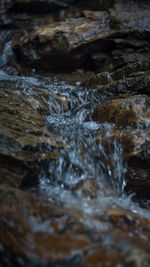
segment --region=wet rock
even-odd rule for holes
[[[146,75],[142,73],[137,72],[132,74],[133,77],[128,78],[120,80],[115,81],[110,83],[103,86],[103,85],[98,86],[97,89],[99,93],[104,92],[116,95],[127,93],[138,93],[145,94],[149,95],[150,77],[148,72],[147,74],[149,75]]]
[[[102,249],[101,251],[98,247],[94,249],[93,249],[86,255],[84,263],[86,264],[84,265],[90,267],[94,266],[98,267],[101,262],[102,267],[103,266],[106,266],[111,267],[115,266],[119,263],[117,262],[122,262],[123,260],[120,254],[119,256],[114,250],[112,254],[111,255],[107,249]]]
[[[28,1],[24,0],[19,0],[11,1],[12,0],[8,1],[10,2],[9,10],[11,11],[20,12],[39,13],[48,13],[56,10],[62,8],[66,8],[75,1],[73,0],[65,0],[61,1],[55,0],[44,0],[46,1],[38,0],[39,1],[35,0]]]
[[[39,265],[50,264],[62,266],[65,264],[65,266],[99,266],[100,264],[104,266],[114,266],[114,264],[121,264],[126,261],[135,262],[135,247],[144,257],[149,264],[149,259],[147,256],[149,252],[149,220],[142,217],[128,210],[117,207],[108,209],[103,214],[103,216],[99,216],[92,218],[85,213],[73,208],[69,209],[57,206],[30,193],[7,186],[0,185],[0,242],[1,246],[0,255],[0,263],[3,265],[12,266],[12,264],[19,266],[24,266],[28,264],[34,266]]]
[[[72,189],[73,194],[80,196],[81,195],[91,198],[96,198],[98,189],[99,189],[99,187],[94,178],[88,178],[86,179],[81,181],[75,185]]]
[[[88,19],[78,18],[80,19],[71,19],[67,21],[46,26],[41,27],[36,31],[32,32],[29,37],[25,38],[21,41],[22,45],[20,47],[20,42],[15,44],[14,45],[14,51],[20,63],[24,62],[25,64],[33,66],[37,69],[54,70],[58,69],[63,70],[67,69],[72,70],[76,68],[94,68],[101,67],[106,64],[108,64],[109,59],[109,55],[105,54],[106,49],[109,50],[111,43],[101,39],[106,37],[106,36],[110,35],[111,31],[109,31],[109,24],[105,25],[99,24],[99,21],[92,21]]]
[[[0,29],[10,29],[13,25],[12,19],[8,17],[8,16],[4,14],[0,14]]]
[[[142,95],[138,95],[134,96],[122,99],[115,100],[111,102],[102,104],[96,107],[93,113],[92,117],[94,121],[114,123],[118,126],[121,127],[130,127],[128,126],[135,128],[149,128],[150,124],[149,125],[150,121],[149,114],[150,116],[149,103],[149,97],[147,96]]]
[[[105,10],[108,8],[112,7],[114,3],[114,0],[106,0],[108,1],[98,0],[94,1],[94,2],[90,0],[87,1],[83,0],[82,1],[76,0],[65,0],[61,1],[57,0],[49,0],[45,1],[39,0],[31,0],[27,1],[23,0],[16,0],[14,1],[10,0],[8,1],[4,1],[4,2],[1,8],[9,9],[11,11],[36,13],[43,14],[51,12],[61,8],[67,8],[71,5],[78,6],[82,8],[89,8],[93,10]]]
[[[149,24],[150,20],[149,16],[150,10],[147,0],[142,2],[142,5],[140,1],[127,1],[125,2],[121,0],[122,1],[116,1],[114,6],[111,10],[110,8],[111,16],[111,22],[113,27],[123,29],[127,27],[132,29],[134,28],[141,29],[139,28],[149,29]],[[143,12],[145,13],[145,17],[143,17]],[[136,9],[136,13],[135,11]]]
[[[83,7],[85,10],[85,8],[91,11],[92,10],[107,10],[109,8],[113,7],[113,6],[115,2],[114,0],[105,0],[107,1],[102,0],[98,0],[94,1],[90,0],[86,1],[87,0],[81,0],[79,1],[75,1],[77,2],[79,6]]]
[[[30,194],[17,189],[13,189],[5,186],[0,186],[0,204],[1,208],[0,231],[0,242],[3,249],[0,253],[1,255],[0,263],[4,265],[6,256],[8,260],[8,267],[13,262],[19,266],[21,266],[20,260],[24,266],[28,263],[32,263],[33,265],[45,263],[50,263],[70,260],[76,256],[81,256],[84,251],[90,246],[90,239],[76,230],[73,232],[67,231],[67,224],[76,224],[76,219],[67,214],[63,208],[59,208]],[[9,253],[9,259],[6,255]]]
[[[13,5],[12,0],[10,0],[4,1],[6,0],[0,2],[0,14],[4,14],[6,10],[12,6]]]
[[[28,36],[14,43],[13,48],[17,59],[20,64],[24,64],[29,67],[34,67],[38,70],[42,70],[46,71],[51,70],[68,70],[70,71],[79,68],[89,69],[99,71],[112,71],[117,68],[123,67],[125,64],[137,62],[145,60],[149,53],[150,46],[149,41],[149,15],[150,11],[144,7],[140,8],[136,2],[134,6],[137,10],[136,16],[132,8],[132,3],[127,3],[128,9],[123,12],[127,13],[123,16],[124,20],[120,17],[122,5],[120,3],[113,8],[108,11],[91,12],[93,11],[84,11],[84,18],[79,18],[67,20],[63,22],[53,24],[40,27]],[[119,27],[114,25],[113,20],[114,18],[119,20]],[[116,8],[120,4],[120,9]]]
[[[99,73],[86,82],[81,83],[82,87],[91,87],[98,90],[87,90],[78,91],[78,95],[84,94],[85,99],[78,99],[75,87],[71,88],[71,98],[65,83],[60,87],[65,89],[61,95],[56,93],[57,86],[47,79],[47,87],[41,79],[6,75],[3,71],[0,71],[5,77],[1,78],[0,101],[0,203],[0,265],[5,266],[87,266],[149,266],[150,262],[149,214],[150,184],[150,122],[149,118],[150,62],[149,51],[150,47],[149,6],[147,1],[117,1],[113,8],[114,1],[101,1],[45,1],[15,2],[14,10],[22,11],[49,12],[58,8],[66,8],[71,3],[77,3],[81,7],[91,7],[103,10],[99,12],[85,10],[77,15],[78,18],[52,24],[38,28],[43,24],[52,22],[54,18],[38,17],[32,20],[32,16],[17,15],[15,19],[17,27],[24,28],[27,36],[20,40],[25,33],[16,35],[15,31],[11,34],[15,40],[13,47],[19,63],[27,73],[35,75],[35,69],[44,71],[49,76],[48,70],[75,70],[74,74],[68,78],[68,73],[59,77],[64,80],[74,80],[84,76],[92,76],[84,70],[93,70]],[[3,37],[7,33],[3,32],[1,46],[7,48],[2,52],[0,67],[9,74],[21,73],[12,65],[7,63],[4,56],[10,51],[11,43],[7,46],[9,36],[5,42]],[[94,174],[99,165],[97,177],[91,175],[79,182],[78,176],[84,177],[84,170]],[[38,189],[28,193],[13,187],[26,188],[35,188],[40,179]],[[82,125],[86,112],[89,112],[90,122]],[[132,199],[140,202],[140,207],[132,202],[130,197],[124,195],[133,194]],[[90,111],[95,121],[104,123],[100,125],[91,121]],[[76,138],[72,133],[78,125],[76,117],[79,121],[79,129],[75,132]],[[55,205],[45,200],[45,198],[51,199]],[[63,122],[64,116],[68,117],[67,122]],[[65,140],[70,140],[71,149]],[[110,122],[105,130],[105,122]],[[70,108],[74,111],[70,117]],[[55,20],[61,20],[61,18],[56,16]],[[92,108],[98,104],[93,113]],[[5,27],[10,26],[7,20]],[[110,186],[106,185],[110,178]],[[60,116],[58,122],[56,114]],[[130,208],[125,210],[124,205]],[[35,192],[41,197],[35,196]],[[63,137],[58,136],[63,133]]]
[[[1,175],[0,182],[4,184],[11,184],[15,186],[20,186],[25,178],[25,185],[37,183],[37,177],[40,167],[41,169],[46,166],[44,162],[51,159],[55,161],[61,148],[64,147],[62,139],[49,131],[42,116],[53,112],[57,112],[57,109],[63,108],[67,99],[67,106],[68,104],[68,99],[59,95],[55,97],[50,91],[42,89],[36,85],[35,87],[31,89],[32,84],[28,83],[25,78],[20,78],[20,87],[19,84],[19,80],[6,75],[3,81],[1,79],[1,89],[0,94],[1,98],[0,105],[0,114],[1,112],[0,121],[1,121],[0,136],[1,141],[0,144],[0,163]],[[47,98],[49,100],[46,105]],[[58,107],[58,103],[61,105]]]
[[[113,164],[117,163],[117,162],[122,160],[122,168],[124,168],[124,173],[122,169],[121,179],[124,179],[125,184],[123,189],[128,195],[133,194],[133,200],[140,202],[144,205],[144,201],[149,200],[150,198],[150,193],[149,195],[150,187],[150,143],[149,126],[148,129],[136,129],[120,130],[116,129],[108,136],[102,139],[100,136],[97,136],[96,141],[98,144],[102,144],[105,150],[104,150],[106,154],[111,154],[114,149],[113,144],[121,143],[121,147],[120,154],[118,158],[113,158],[110,164],[111,171],[113,168]],[[107,162],[104,161],[104,170],[107,175],[108,179],[108,183],[115,189],[116,188],[120,193],[122,190],[122,181],[120,185],[119,184],[118,178],[115,177],[118,173],[114,175],[109,175],[107,168]]]
[[[110,88],[110,91],[115,93],[117,94],[123,92],[124,94],[126,86],[127,91],[130,91],[131,93],[136,90],[142,93],[142,91],[143,91],[148,93],[149,85],[149,79],[145,77],[148,77],[150,73],[149,68],[150,70],[150,59],[148,55],[144,58],[145,59],[139,60],[139,59],[132,63],[128,62],[125,66],[117,69],[112,72],[113,71],[107,72],[101,72],[94,75],[89,79],[82,81],[81,84],[82,86],[93,87],[97,87],[101,92],[102,88],[101,85],[107,85],[106,88]],[[126,84],[124,88],[123,84]],[[142,79],[143,81],[143,87],[142,84]],[[137,82],[137,85],[134,84]],[[121,89],[122,86],[122,91]],[[105,90],[105,86],[104,89]]]
[[[133,194],[133,199],[136,201],[141,201],[144,205],[144,201],[149,200],[150,200],[150,166],[149,168],[150,164],[149,157],[146,157],[146,159],[143,157],[129,157],[127,163],[127,167],[128,167],[126,175],[126,187],[125,189],[128,194]],[[148,147],[148,143],[147,145],[147,149]]]
[[[112,82],[113,81],[112,78],[112,74],[108,72],[102,72],[94,75],[92,75],[94,76],[90,78],[90,79],[82,81],[81,84],[81,86],[92,87],[97,87],[99,84],[99,86],[103,84],[108,84]]]

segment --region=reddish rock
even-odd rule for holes
[[[125,128],[129,126],[133,128],[149,128],[150,122],[149,97],[147,96],[142,95],[138,95],[130,97],[129,97],[112,101],[111,102],[102,104],[97,106],[94,111],[92,117],[94,121],[104,122],[115,123],[116,126]]]
[[[50,203],[42,201],[36,197],[16,189],[12,189],[8,187],[2,186],[0,188],[1,197],[0,202],[0,226],[0,242],[7,251],[8,252],[13,255],[13,260],[17,263],[17,257],[22,257],[24,261],[27,257],[32,262],[42,263],[40,262],[47,262],[52,263],[53,261],[66,260],[82,253],[90,246],[90,239],[81,233],[76,234],[65,230],[69,221],[66,217],[67,215],[63,209],[52,205]],[[58,222],[60,226],[56,228],[53,224]],[[4,204],[4,199],[7,194],[7,199]],[[3,263],[4,257],[1,258],[0,262]],[[65,222],[64,219],[64,214],[65,216]]]
[[[120,254],[119,256],[115,251],[111,251],[111,254],[110,251],[106,249],[97,248],[92,250],[91,250],[85,258],[84,262],[85,264],[85,266],[90,267],[94,266],[97,267],[102,266],[107,267],[113,267],[118,265],[118,263],[123,261],[123,260]]]
[[[96,198],[98,189],[99,189],[99,187],[94,178],[88,178],[86,179],[81,181],[75,185],[72,189],[73,194],[80,196],[81,195],[92,198]]]

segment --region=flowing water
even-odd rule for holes
[[[112,140],[111,136],[115,128],[115,124],[105,123],[97,123],[92,120],[90,115],[93,109],[100,101],[100,97],[97,93],[95,89],[82,88],[78,85],[74,86],[64,81],[58,81],[56,77],[30,76],[32,77],[8,75],[2,69],[0,73],[1,87],[10,86],[18,90],[22,90],[28,98],[34,98],[36,90],[40,88],[41,92],[50,92],[50,96],[47,100],[46,94],[41,96],[49,109],[48,114],[44,116],[45,123],[50,132],[63,139],[64,148],[59,151],[59,157],[57,162],[50,160],[48,166],[48,171],[42,170],[39,174],[39,184],[35,191],[43,197],[50,201],[66,207],[70,209],[74,209],[81,210],[85,215],[92,216],[98,214],[102,214],[110,208],[114,207],[126,208],[145,217],[149,217],[149,212],[145,213],[144,209],[140,208],[140,206],[132,201],[132,195],[128,196],[123,192],[126,185],[125,175],[127,170],[123,160],[122,137]],[[96,189],[96,195],[84,194],[82,188],[75,190],[76,186],[89,180],[94,182],[98,186]],[[58,96],[68,100],[67,104],[63,104],[54,96]],[[105,95],[100,102],[103,102],[109,101]],[[92,191],[94,189],[88,189]]]
[[[93,110],[97,105],[112,100],[114,96],[105,92],[100,94],[95,88],[86,88],[81,86],[79,82],[76,82],[76,74],[60,75],[56,74],[38,75],[33,72],[29,75],[21,76],[17,75],[17,69],[13,67],[9,68],[9,59],[13,60],[13,55],[10,38],[11,32],[7,31],[1,33],[0,40],[1,45],[0,58],[0,90],[6,89],[6,98],[7,96],[7,89],[12,89],[17,99],[19,96],[19,92],[23,92],[24,96],[31,102],[42,100],[45,106],[46,112],[42,114],[44,121],[43,132],[45,127],[57,138],[61,140],[63,146],[59,149],[56,148],[57,160],[53,159],[49,159],[46,163],[45,167],[41,166],[38,175],[38,184],[32,185],[28,190],[53,203],[61,206],[75,214],[77,212],[82,214],[80,221],[93,229],[110,228],[106,224],[101,225],[99,219],[110,210],[114,209],[127,210],[143,218],[144,217],[150,219],[150,213],[148,208],[142,208],[138,202],[134,202],[132,198],[133,194],[127,195],[125,192],[127,167],[123,157],[123,153],[122,136],[115,137],[115,125],[111,123],[100,123],[93,121],[91,115]],[[130,248],[137,250],[135,244],[130,245],[122,239],[121,244],[123,251],[130,253]],[[104,238],[104,245],[108,246],[113,243],[115,239],[112,235],[107,234]],[[33,228],[40,227],[37,223],[33,221]],[[141,234],[141,240],[148,238]],[[138,263],[134,266],[147,266]],[[138,249],[136,255],[138,261]],[[24,106],[24,103],[19,104]]]

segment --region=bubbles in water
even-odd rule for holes
[[[91,109],[91,102],[89,102],[89,94],[94,107],[95,104],[94,93],[93,91],[93,97],[91,92],[81,93],[75,88],[68,88],[67,91],[68,96],[71,100],[70,109],[66,111],[57,109],[46,118],[47,124],[50,130],[63,138],[65,148],[60,152],[57,164],[50,162],[49,167],[49,173],[51,178],[45,177],[41,177],[40,189],[42,190],[46,189],[46,193],[52,199],[54,195],[67,205],[68,201],[74,205],[78,203],[80,196],[76,197],[72,195],[71,189],[82,181],[89,179],[94,179],[101,189],[98,193],[97,200],[100,202],[105,196],[104,191],[107,192],[106,185],[107,183],[109,190],[113,190],[117,192],[118,198],[121,194],[123,195],[125,184],[124,176],[126,169],[123,163],[122,154],[123,154],[121,140],[116,140],[112,141],[111,136],[114,129],[114,125],[109,123],[99,124],[91,120],[85,121],[86,116],[90,106]],[[84,201],[85,205],[92,200],[87,196]],[[57,87],[57,94],[61,88]],[[106,199],[109,200],[108,194]],[[66,144],[70,146],[65,146]]]

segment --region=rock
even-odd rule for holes
[[[101,86],[103,84],[108,84],[112,82],[113,81],[112,78],[112,74],[108,72],[100,72],[102,73],[98,73],[94,75],[94,76],[87,80],[83,80],[85,81],[81,82],[81,86],[92,87],[94,88],[98,86],[98,85]]]
[[[103,92],[112,94],[117,95],[126,93],[130,93],[130,94],[134,93],[138,93],[145,94],[149,95],[150,82],[150,78],[149,74],[147,75],[140,73],[136,72],[138,73],[133,73],[135,74],[135,78],[134,76],[129,78],[124,79],[115,81],[110,83],[103,86],[103,85],[98,86],[97,89],[99,93]]]
[[[149,154],[146,158],[142,157],[132,157],[128,158],[127,163],[127,172],[125,176],[126,181],[126,185],[125,190],[128,194],[133,194],[133,200],[141,202],[144,204],[144,201],[149,200],[150,200],[150,166],[149,168],[150,164]],[[146,144],[145,146],[148,150],[149,146],[150,145],[145,142]],[[142,144],[141,147],[142,149]]]
[[[83,234],[74,229],[74,231],[70,231],[66,230],[69,223],[76,224],[76,219],[66,213],[64,209],[53,205],[45,201],[40,200],[39,198],[28,193],[26,193],[18,189],[13,189],[4,185],[0,187],[0,216],[0,243],[3,248],[0,259],[0,264],[5,264],[5,259],[9,253],[9,258],[7,262],[7,266],[10,266],[11,262],[13,262],[19,266],[21,261],[23,265],[32,263],[33,265],[42,264],[45,262],[50,263],[62,261],[71,261],[76,256],[81,256],[84,251],[91,245],[90,239]]]
[[[107,85],[104,89],[110,88],[111,92],[115,93],[117,94],[122,92],[123,93],[126,91],[130,91],[130,87],[131,89],[131,94],[133,90],[134,91],[143,92],[143,91],[148,93],[149,89],[149,79],[148,77],[150,73],[149,68],[150,70],[150,58],[149,56],[145,56],[145,58],[141,60],[141,59],[134,62],[135,63],[126,62],[125,66],[117,69],[112,72],[103,72],[97,73],[90,78],[90,79],[85,80],[80,84],[83,86],[91,87],[95,88],[96,87],[101,91],[103,87],[101,86],[103,85]],[[143,79],[144,83],[141,83]],[[140,88],[138,88],[139,86],[140,84]],[[127,90],[124,89],[126,88]]]
[[[38,13],[40,14],[47,13],[54,11],[61,8],[66,8],[75,1],[73,0],[65,0],[61,1],[57,0],[36,0],[27,0],[29,1],[23,0],[18,0],[12,1],[10,0],[6,2],[9,2],[10,4],[8,5],[4,4],[4,6],[5,8],[11,10],[9,11],[21,12]]]
[[[140,8],[136,2],[134,6],[137,10],[136,16],[131,4],[133,3],[127,2],[127,10],[125,10],[125,21],[120,17],[122,4],[118,4],[113,8],[108,11],[101,11],[97,12],[87,11],[83,11],[85,18],[80,18],[70,19],[63,22],[55,23],[49,25],[45,25],[30,33],[30,35],[23,38],[13,44],[13,49],[17,60],[20,64],[24,64],[28,67],[33,67],[37,69],[46,71],[51,70],[57,70],[61,71],[65,70],[84,69],[100,71],[112,71],[121,67],[125,64],[137,62],[144,60],[149,56],[149,48],[150,50],[149,37],[150,32],[149,25],[149,15],[150,11],[144,7]],[[113,23],[114,19],[119,21],[117,25]]]
[[[2,14],[0,16],[0,29],[8,29],[12,27],[13,25],[12,19],[7,16],[8,15]]]
[[[115,207],[105,210],[102,216],[92,217],[80,212],[76,208],[68,209],[57,206],[30,193],[4,185],[0,185],[0,245],[0,264],[10,266],[14,264],[18,266],[32,265],[32,266],[48,264],[63,266],[64,264],[67,266],[99,266],[101,263],[104,266],[114,266],[114,264],[121,264],[126,261],[135,262],[135,245],[140,254],[144,255],[149,264],[149,257],[147,257],[149,250],[149,220],[135,213],[123,208]]]
[[[98,184],[97,184],[95,179],[93,178],[88,178],[86,179],[81,181],[75,185],[72,189],[73,194],[80,196],[81,195],[91,198],[96,198],[97,196],[97,192],[99,188]]]
[[[123,128],[129,127],[142,129],[143,128],[149,128],[150,124],[149,96],[140,95],[136,95],[131,97],[115,100],[111,102],[98,105],[95,109],[93,113],[92,117],[94,121],[104,122],[115,123],[116,126],[121,127],[125,127]]]
[[[12,0],[6,0],[8,1],[5,0],[3,1],[1,1],[0,4],[0,14],[4,14],[7,9],[8,9],[13,5]]]
[[[149,54],[150,44],[150,11],[148,1],[101,0],[93,1],[52,1],[20,0],[13,1],[9,0],[0,4],[2,17],[0,24],[3,29],[1,33],[0,92],[0,136],[0,266],[71,266],[75,267],[110,266],[150,266],[150,260],[150,218],[149,214],[150,184],[150,112],[149,108],[150,80],[150,58]],[[64,9],[70,5],[79,7],[76,18],[60,21],[66,17]],[[59,73],[59,78],[65,81],[77,82],[77,86],[70,87],[63,81],[60,85],[54,73],[50,75],[49,71],[74,71],[74,73]],[[21,12],[33,12],[38,13],[50,11],[51,15],[38,16],[28,15]],[[43,72],[44,78],[37,76],[36,69]],[[68,10],[68,18],[75,12]],[[26,76],[13,76],[24,72]],[[60,13],[51,12],[57,9],[61,9]],[[12,41],[15,57],[11,51]],[[89,80],[79,83],[87,76]],[[86,113],[89,118],[89,122],[85,121]],[[13,25],[12,32],[7,30]],[[12,24],[7,18],[12,18]]]
[[[14,1],[10,0],[8,1],[4,1],[3,8],[8,9],[11,11],[36,13],[40,14],[47,13],[57,10],[61,8],[67,8],[71,5],[78,6],[82,8],[89,8],[95,10],[105,10],[108,8],[112,7],[114,3],[114,0],[105,0],[107,1],[100,0],[94,1],[94,2],[90,0],[89,1],[81,0],[62,0],[64,1],[56,0],[43,0],[45,1],[39,0],[27,0],[29,1],[23,0],[16,0]],[[9,6],[8,4],[9,2]]]
[[[1,171],[0,183],[5,184],[10,184],[15,186],[19,186],[23,183],[24,185],[38,183],[37,176],[39,172],[39,167],[41,170],[46,166],[44,162],[47,160],[56,160],[60,150],[64,146],[62,138],[50,132],[46,126],[42,116],[53,112],[57,112],[58,104],[59,102],[59,110],[67,105],[68,106],[68,99],[60,95],[54,95],[45,88],[41,89],[39,84],[38,88],[38,82],[35,78],[36,85],[33,89],[32,79],[28,81],[28,78],[24,78],[16,79],[6,75],[1,81],[0,102],[0,123],[1,121],[0,134],[1,139],[0,146],[0,173]],[[47,98],[49,101],[45,102]]]
[[[144,28],[145,29],[149,29],[150,25],[150,19],[149,15],[150,13],[150,9],[148,5],[147,4],[147,0],[142,2],[142,6],[140,1],[128,1],[124,2],[123,0],[119,1],[116,1],[114,6],[111,10],[110,8],[111,16],[111,23],[112,27],[117,27],[121,29],[127,28],[135,28],[140,29]],[[145,17],[143,17],[143,12],[145,13]],[[136,13],[135,11],[136,8]]]
[[[120,192],[122,192],[122,186],[127,194],[133,194],[133,200],[143,202],[150,199],[150,193],[149,195],[150,187],[150,147],[149,114],[149,97],[144,95],[135,95],[137,96],[132,96],[114,100],[107,103],[101,104],[96,107],[93,114],[93,119],[100,122],[104,123],[105,122],[114,123],[114,130],[107,136],[97,136],[96,139],[97,144],[101,144],[104,149],[104,153],[107,155],[113,155],[113,159],[109,166],[111,170],[111,174],[109,174],[109,170],[107,167],[107,160],[102,160],[103,166],[104,166],[103,170],[106,175],[108,182],[115,188]],[[119,161],[120,166],[122,171],[120,179],[116,177],[116,173],[113,173],[115,162],[115,160]],[[121,144],[121,150],[115,150],[115,144]]]
[[[54,70],[62,70],[69,69],[70,71],[76,68],[92,68],[96,68],[104,65],[105,63],[108,64],[109,59],[109,55],[105,55],[105,51],[110,46],[110,42],[105,42],[104,38],[111,34],[111,32],[109,29],[109,23],[107,22],[103,25],[99,24],[99,21],[92,21],[88,19],[82,18],[77,19],[71,19],[64,22],[53,24],[46,26],[41,27],[37,30],[31,33],[28,37],[23,39],[20,47],[20,41],[15,43],[13,47],[15,53],[19,61],[20,57],[20,63],[24,62],[25,64],[33,66],[37,69]]]
[[[123,129],[119,130],[120,129],[114,129],[110,135],[106,137],[97,136],[96,139],[97,144],[101,144],[104,148],[105,155],[113,155],[112,160],[109,164],[109,171],[107,168],[107,164],[108,164],[107,160],[102,160],[103,166],[103,170],[106,175],[108,183],[115,189],[122,193],[122,185],[124,191],[128,194],[134,194],[132,198],[136,201],[141,202],[145,201],[150,199],[150,193],[149,195],[150,187],[150,133],[149,129],[126,129],[128,130]],[[119,163],[121,167],[121,176],[119,181],[118,172],[113,174],[114,166]],[[120,151],[115,148],[115,144],[121,144]],[[111,168],[111,174],[108,173]]]

